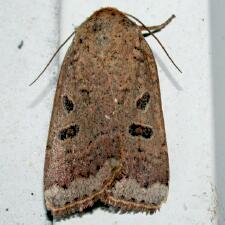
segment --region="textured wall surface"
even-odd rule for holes
[[[175,69],[160,47],[152,37],[146,38],[155,55],[158,66],[169,153],[171,178],[169,195],[167,203],[162,206],[161,210],[153,215],[147,215],[143,213],[134,213],[120,214],[98,206],[81,216],[77,215],[59,221],[53,220],[53,224],[62,225],[101,225],[105,224],[120,225],[152,224],[163,225],[178,225],[182,224],[195,225],[225,225],[225,157],[224,144],[225,122],[224,88],[225,84],[225,66],[224,62],[225,54],[225,32],[220,25],[224,19],[225,2],[221,0],[213,1],[167,1],[163,0],[153,1],[144,0],[140,1],[131,0],[127,1],[67,0],[62,1],[26,0],[0,0],[0,47],[1,51],[0,72],[1,77],[0,84],[0,135],[0,224],[13,225],[33,225],[51,224],[44,207],[42,184],[45,148],[51,112],[59,65],[62,60],[67,47],[60,52],[60,61],[57,56],[51,65],[37,83],[30,87],[28,85],[46,64],[59,44],[63,42],[70,33],[94,11],[103,6],[113,6],[123,11],[134,15],[147,25],[154,25],[165,21],[172,13],[178,17],[165,29],[157,35],[175,62],[184,70],[182,75]]]

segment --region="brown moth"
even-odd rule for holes
[[[58,216],[66,215],[78,211],[82,211],[98,200],[125,210],[145,211],[152,212],[160,208],[162,202],[166,201],[168,191],[169,175],[169,169],[166,139],[160,95],[159,82],[155,60],[151,50],[144,38],[142,32],[147,27],[139,26],[128,18],[127,15],[113,8],[104,8],[97,11],[82,24],[76,31],[75,36],[67,52],[62,65],[56,91],[46,151],[44,182],[44,192],[47,209],[51,211],[53,215]],[[161,26],[154,26],[155,31]]]

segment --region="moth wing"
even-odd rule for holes
[[[121,109],[119,117],[124,122],[120,124],[124,127],[124,146],[126,146],[123,153],[122,168],[122,173],[116,180],[111,188],[106,191],[102,201],[126,210],[132,210],[153,212],[161,206],[162,202],[166,201],[168,192],[169,174],[169,166],[166,139],[161,101],[159,82],[156,64],[151,49],[141,35],[140,40],[140,46],[135,47],[133,62],[128,62],[129,66],[134,64],[134,73],[129,74],[133,81],[126,89],[126,100],[124,100],[124,108]]]
[[[108,103],[112,101],[112,97],[107,84],[107,77],[97,75],[104,75],[103,67],[99,59],[94,57],[88,53],[89,49],[82,43],[81,39],[85,29],[81,26],[77,31],[76,35],[64,59],[57,86],[50,126],[46,151],[44,181],[44,192],[47,209],[51,210],[52,214],[56,216],[64,215],[76,211],[81,211],[85,208],[92,205],[98,198],[101,193],[111,184],[120,168],[120,136],[113,132],[115,124],[109,120],[109,115],[106,113],[114,111]]]

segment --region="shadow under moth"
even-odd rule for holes
[[[140,211],[153,212],[160,208],[161,204],[166,201],[168,192],[169,174],[169,168],[167,148],[157,69],[154,57],[150,48],[144,38],[142,31],[151,31],[150,36],[155,31],[160,30],[164,25],[149,27],[138,25],[128,18],[129,15],[112,8],[104,8],[97,11],[76,29],[75,35],[63,61],[58,81],[51,120],[46,151],[44,178],[44,193],[47,209],[51,211],[54,216],[61,216],[68,215],[77,211],[82,211],[99,200],[106,204],[111,205],[126,211]]]

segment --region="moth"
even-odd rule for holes
[[[114,8],[102,8],[92,15],[76,29],[75,35],[63,61],[58,81],[51,120],[46,150],[44,177],[44,193],[47,209],[51,211],[54,216],[63,216],[92,206],[98,200],[126,211],[142,211],[155,212],[167,198],[169,185],[169,168],[167,147],[157,68],[153,54],[143,35],[142,31],[157,31],[167,24],[151,27],[146,27],[135,23],[124,13]]]

